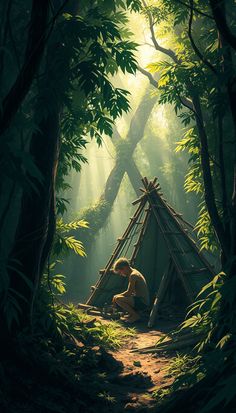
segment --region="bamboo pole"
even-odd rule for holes
[[[169,240],[165,233],[165,231],[162,227],[160,220],[155,207],[153,204],[151,196],[148,193],[147,195],[148,199],[151,206],[154,214],[156,218],[158,225],[168,247],[170,255],[180,276],[185,287],[186,292],[190,302],[191,303],[193,302],[194,298],[193,292],[191,290],[187,284],[186,286],[185,280],[184,280],[182,275],[182,271],[177,262],[174,254],[172,250],[172,245],[171,245]],[[158,196],[157,194],[156,192],[156,196]],[[158,198],[161,199],[161,197]]]
[[[156,193],[156,196],[158,196],[160,201],[164,207],[167,207],[168,210],[173,219],[180,231],[183,235],[187,241],[195,251],[207,268],[211,273],[211,274],[215,274],[214,273],[210,265],[203,255],[201,254],[200,253],[193,240],[188,236],[179,222],[172,212],[170,208],[168,208],[168,205],[165,205],[165,203],[158,193]]]
[[[151,328],[154,324],[156,317],[160,304],[161,300],[162,300],[166,290],[171,276],[173,271],[173,265],[172,261],[169,261],[167,271],[163,274],[159,288],[155,299],[154,302],[152,310],[150,314],[148,325],[149,328]]]
[[[147,228],[147,227],[151,213],[151,208],[148,208],[145,215],[143,225],[139,235],[139,237],[135,245],[135,247],[132,254],[130,260],[132,266],[137,255],[139,247],[141,243]]]
[[[156,210],[156,204],[154,203],[150,193],[146,193],[150,204],[152,206],[153,212],[156,218],[164,238],[168,246],[170,253],[175,264],[180,277],[185,287],[185,289],[189,298],[190,302],[194,302],[193,301],[195,297],[193,292],[190,288],[185,279],[183,275],[183,272],[175,258],[174,253],[172,253],[172,247],[170,243],[168,238],[164,232],[162,225]],[[214,274],[211,267],[205,258],[205,257],[200,254],[195,244],[192,239],[188,237],[188,236],[178,221],[161,197],[156,190],[155,195],[160,202],[163,209],[167,210],[174,221],[176,223],[177,227],[189,244],[194,250],[198,256],[201,262],[206,266],[206,270],[210,271],[211,274]],[[178,241],[178,244],[183,253],[185,253],[182,248]],[[145,181],[144,180],[144,185],[147,185]]]
[[[198,343],[199,338],[198,336],[196,337],[192,337],[192,339],[189,339],[184,341],[182,340],[178,342],[172,342],[165,345],[163,345],[165,344],[151,348],[145,349],[135,349],[135,352],[137,352],[141,354],[148,354],[166,351],[176,351],[181,350],[188,347],[193,346]]]
[[[129,224],[125,231],[120,239],[111,256],[106,265],[103,273],[95,285],[95,289],[94,290],[91,294],[86,303],[87,304],[89,305],[95,297],[96,297],[98,288],[102,288],[106,275],[109,271],[114,262],[118,256],[123,246],[135,223],[139,218],[142,211],[146,203],[146,199],[144,199],[139,205],[132,218],[131,219]]]

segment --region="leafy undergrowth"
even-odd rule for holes
[[[199,371],[200,356],[195,356],[188,354],[184,354],[178,353],[175,357],[171,359],[167,367],[163,369],[164,377],[166,378],[171,377],[175,379],[172,385],[167,388],[161,388],[153,392],[153,396],[157,401],[159,403],[165,402],[169,398],[178,390],[183,389],[190,387],[201,379],[204,375],[203,371]]]
[[[235,324],[235,280],[227,278],[225,274],[221,272],[215,276],[211,282],[204,286],[198,295],[196,302],[191,305],[185,321],[183,322],[180,330],[185,330],[189,331],[193,334],[199,335],[199,339],[190,354],[180,354],[171,361],[165,375],[171,375],[174,379],[172,385],[167,389],[157,391],[153,394],[159,404],[159,408],[162,413],[171,413],[175,411],[203,413],[213,413],[218,410],[229,413],[236,411],[236,389],[235,385],[236,375],[236,361],[235,352],[236,336],[234,322]],[[226,317],[226,308],[231,308],[229,312],[230,316]]]
[[[119,372],[122,366],[105,350],[110,349],[116,350],[124,343],[126,339],[134,334],[134,329],[125,329],[115,322],[103,324],[95,319],[84,314],[73,306],[57,306],[53,314],[54,330],[51,326],[48,330],[48,336],[37,334],[24,334],[17,338],[17,350],[13,358],[0,363],[0,413],[47,413],[51,412],[60,413],[71,413],[105,411],[114,401],[107,390],[107,375],[112,372]]]

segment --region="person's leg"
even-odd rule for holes
[[[113,296],[112,301],[113,309],[117,309],[118,305],[117,300],[119,300],[119,298],[123,295],[121,294],[117,294]]]
[[[128,321],[132,322],[136,321],[140,318],[139,314],[135,311],[134,306],[134,298],[130,296],[128,297],[122,295],[122,294],[114,297],[114,302],[124,310],[128,312]]]

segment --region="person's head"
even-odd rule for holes
[[[122,276],[129,276],[131,271],[131,269],[130,264],[128,259],[124,257],[120,257],[115,263],[113,268],[115,272]]]

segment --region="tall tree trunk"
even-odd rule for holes
[[[58,157],[59,145],[59,126],[60,112],[59,108],[55,108],[52,114],[40,123],[40,131],[33,135],[30,147],[30,152],[35,162],[43,177],[43,182],[40,184],[36,181],[37,191],[25,192],[23,194],[19,221],[16,234],[14,246],[11,255],[11,260],[17,260],[17,265],[19,272],[15,271],[11,271],[10,275],[11,279],[11,288],[14,294],[19,294],[23,297],[20,303],[21,311],[19,318],[19,324],[21,327],[29,325],[30,312],[32,305],[32,300],[37,290],[39,281],[43,267],[42,258],[46,259],[45,253],[43,254],[44,247],[47,240],[49,229],[52,224],[50,212],[54,217],[54,210],[53,206],[55,178]],[[31,283],[31,287],[25,282],[25,278]],[[20,276],[20,272],[24,273],[24,278]]]
[[[232,117],[234,128],[235,145],[234,146],[234,174],[233,183],[231,204],[230,213],[230,232],[229,236],[230,242],[230,256],[235,258],[236,250],[236,78],[233,60],[231,53],[231,50],[224,36],[220,32],[219,36],[222,47],[223,53],[223,60],[222,64],[226,79],[226,83],[229,105]],[[236,274],[236,263],[234,259],[231,264],[229,272],[231,276]],[[222,3],[222,8],[224,5]]]
[[[190,79],[186,78],[185,85],[190,98],[191,98],[190,104],[186,103],[186,98],[183,105],[194,111],[200,144],[201,144],[201,162],[203,174],[205,200],[208,212],[212,221],[213,226],[222,248],[224,257],[228,257],[230,248],[229,245],[229,240],[225,232],[216,204],[211,173],[209,156],[208,139],[205,128],[204,123],[199,95],[195,87]],[[147,9],[147,12],[152,41],[156,50],[163,53],[168,56],[177,64],[181,64],[182,62],[172,50],[160,46],[156,38],[154,28],[155,23],[151,11]],[[191,36],[191,28],[193,16],[193,3],[191,0],[190,5],[191,12],[189,22],[188,33],[192,45],[196,52],[196,47]],[[217,76],[215,68],[210,65],[211,68]],[[145,0],[142,1],[146,9],[147,7]],[[209,62],[207,62],[203,59],[204,64],[209,65]],[[201,54],[199,57],[202,59]]]
[[[198,94],[191,88],[191,96],[195,111],[195,116],[198,133],[200,141],[200,147],[201,163],[203,176],[205,200],[207,208],[209,214],[217,236],[219,240],[221,247],[225,257],[229,257],[229,245],[222,222],[221,221],[216,205],[211,172],[210,166],[209,157],[208,141],[204,125],[200,101]]]
[[[226,16],[225,7],[225,0],[209,0],[212,11],[216,24],[217,27],[219,31],[227,43],[235,50],[236,50],[236,37],[228,25]]]
[[[12,333],[30,326],[34,300],[37,293],[40,279],[52,244],[55,227],[55,180],[57,169],[60,141],[60,117],[63,107],[63,96],[67,89],[67,82],[60,84],[55,80],[60,77],[62,72],[69,75],[70,56],[62,59],[64,48],[60,40],[55,37],[53,42],[48,46],[45,68],[45,75],[40,82],[38,100],[35,110],[35,117],[38,127],[32,136],[29,149],[30,154],[42,177],[42,182],[33,178],[35,190],[29,192],[29,188],[23,191],[18,224],[13,248],[10,259],[13,263],[10,273],[10,291],[20,307],[18,314],[18,321],[12,324]],[[41,117],[41,111],[44,104],[51,107],[46,116]],[[72,5],[77,8],[77,0]],[[55,73],[55,62],[57,62]]]
[[[40,64],[45,49],[48,18],[50,4],[50,0],[33,0],[32,5],[31,16],[29,26],[27,43],[25,53],[24,62],[20,71],[14,83],[8,93],[2,101],[0,114],[0,137],[5,132],[14,116],[25,98],[30,88]]]

